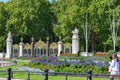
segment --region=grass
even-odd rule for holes
[[[26,74],[16,74],[12,77],[19,79],[23,79],[28,80],[28,75]],[[30,78],[30,80],[44,80],[45,77],[41,75],[31,75]],[[48,76],[49,80],[66,80],[66,78],[65,76],[49,76],[49,78]],[[68,76],[68,79],[67,80],[86,80],[86,77],[74,77]],[[94,78],[91,80],[108,80],[108,78]],[[7,79],[7,76],[6,77]]]
[[[21,66],[26,62],[22,62],[18,61],[17,64],[17,65],[12,66],[8,66],[0,68],[0,70],[8,70],[6,69],[11,68],[14,72],[16,69],[16,68]]]
[[[7,71],[5,72],[0,72],[0,77],[5,78],[7,78],[8,77],[7,72],[8,67],[9,68],[12,68],[12,71],[16,71],[16,68],[21,66],[27,62],[21,62],[19,61],[17,65],[6,67],[0,68],[0,70],[2,70]],[[22,73],[24,72],[20,73],[21,72],[17,73],[12,73],[14,74],[13,77],[13,78],[22,79],[28,80],[28,73]],[[30,76],[30,80],[44,80],[44,76],[42,75],[36,75],[32,73]],[[66,77],[67,76],[49,76],[49,80],[66,80]],[[86,80],[86,77],[76,77],[68,76],[68,79],[67,80]],[[91,80],[108,80],[108,78],[94,78]]]

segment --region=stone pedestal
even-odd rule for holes
[[[58,43],[58,55],[56,56],[60,56],[60,55],[63,50],[63,44],[60,40]]]
[[[77,54],[79,51],[79,43],[78,30],[79,29],[75,28],[72,33],[73,33],[72,40],[72,54]]]
[[[5,58],[11,58],[12,52],[12,47],[13,41],[11,36],[11,32],[9,32],[8,35],[6,42],[6,54]]]

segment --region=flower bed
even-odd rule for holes
[[[62,53],[64,54],[60,54],[60,56],[76,56],[76,54],[66,53]]]
[[[92,56],[101,56],[105,57],[109,55],[108,54],[107,52],[97,52]]]
[[[90,69],[91,71],[92,69],[94,73],[108,73],[108,64],[109,66],[108,62],[94,60],[95,57],[91,57],[94,59],[83,60],[69,59],[60,59],[57,57],[52,56],[46,57],[45,56],[43,57],[38,60],[33,60],[28,64],[24,65],[27,66],[29,66],[33,68],[36,67],[34,68],[39,68],[43,70],[47,68],[55,71],[56,72],[77,72],[77,73],[79,72],[86,73],[86,71]]]

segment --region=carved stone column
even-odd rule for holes
[[[22,36],[20,40],[22,41],[19,43],[19,57],[23,57],[23,52],[24,54],[23,50],[24,52],[24,46],[23,39]]]
[[[50,46],[49,41],[49,37],[47,37],[46,48],[46,56],[49,56],[49,44]]]
[[[6,42],[6,54],[5,58],[11,58],[12,52],[12,46],[13,42],[11,34],[11,32],[9,32],[8,35]]]
[[[60,56],[60,55],[63,51],[63,42],[59,41],[58,44],[58,55],[56,56]]]
[[[31,41],[31,57],[36,57],[36,54],[34,52],[34,45],[35,41],[33,36],[31,39],[32,43]]]
[[[75,28],[72,33],[73,33],[72,40],[72,54],[77,54],[79,51],[79,41],[78,30],[79,29]]]

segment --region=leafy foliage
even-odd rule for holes
[[[86,19],[86,15],[88,15],[88,25],[90,30],[89,35],[89,42],[88,51],[94,51],[92,52],[103,51],[107,51],[113,48],[112,45],[112,40],[111,29],[110,25],[112,21],[113,15],[113,9],[115,12],[115,18],[116,18],[115,22],[119,22],[120,18],[120,0],[109,0],[111,1],[105,0],[52,0],[52,3],[47,0],[10,0],[9,2],[5,3],[0,2],[0,47],[0,51],[4,51],[5,49],[5,45],[6,37],[8,32],[11,30],[14,43],[19,43],[20,41],[20,37],[24,37],[24,42],[31,42],[31,37],[35,37],[36,41],[40,39],[40,38],[44,41],[46,41],[46,37],[50,36],[50,42],[54,41],[58,41],[58,39],[60,39],[64,42],[71,42],[72,32],[72,31],[76,26],[79,30],[80,46],[81,51],[85,51],[85,41],[84,28],[81,26],[85,23]],[[120,34],[120,24],[116,23],[118,27],[116,41],[116,50],[119,51],[120,49],[120,43],[119,45],[120,39],[119,40]]]
[[[53,2],[52,9],[54,13],[55,14],[57,19],[56,20],[57,23],[55,27],[54,26],[54,31],[57,36],[62,36],[62,40],[66,42],[67,41],[72,41],[70,40],[71,36],[71,33],[74,28],[74,27],[78,27],[79,31],[80,39],[81,51],[84,51],[85,40],[84,39],[84,29],[83,31],[81,24],[82,26],[85,21],[85,17],[87,13],[88,17],[88,23],[91,27],[90,34],[89,47],[89,51],[95,51],[93,52],[100,51],[106,51],[112,48],[113,47],[110,47],[106,44],[111,36],[110,25],[110,21],[112,18],[112,11],[114,10],[117,12],[115,13],[116,17],[119,16],[120,16],[119,14],[120,12],[118,9],[119,7],[119,0],[110,0],[112,1],[104,0],[97,1],[95,0],[86,0],[88,1],[80,0],[69,0],[71,1],[65,0],[60,0],[56,2]],[[118,17],[118,21],[119,19],[119,17]],[[119,33],[118,37],[120,35]],[[110,44],[111,46],[113,45],[111,44]],[[107,49],[106,48],[107,45]],[[83,50],[82,48],[83,46]]]

